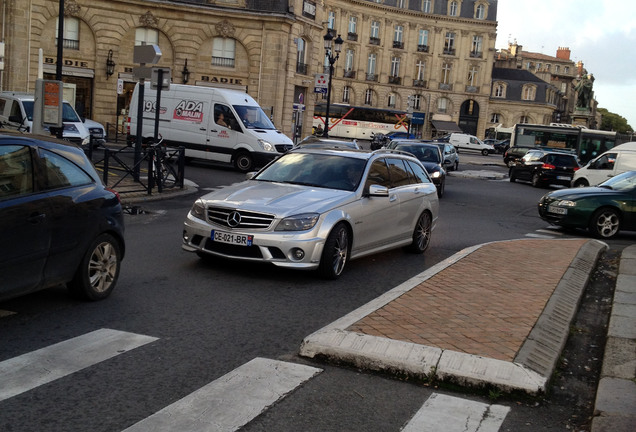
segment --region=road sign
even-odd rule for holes
[[[124,83],[123,79],[118,79],[117,82],[117,94],[123,94],[124,84]]]
[[[169,90],[170,86],[171,76],[171,68],[163,68],[155,67],[152,69],[151,80],[151,88],[156,90],[157,88],[161,86],[162,90]],[[159,74],[160,69],[162,72],[162,78],[160,83]]]
[[[146,64],[156,64],[160,59],[162,55],[161,51],[158,45],[150,44],[152,45],[139,45],[134,47],[133,58],[133,63]]]
[[[329,74],[316,74],[315,77],[315,88],[322,88],[326,89],[328,85]]]

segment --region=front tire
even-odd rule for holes
[[[423,254],[430,244],[432,229],[432,217],[430,213],[425,211],[420,216],[415,226],[412,237],[413,241],[407,248],[409,252],[417,254]]]
[[[437,188],[437,195],[440,199],[443,197],[445,189],[445,180],[442,180],[442,181],[440,184],[439,188]]]
[[[599,209],[594,213],[590,221],[588,228],[590,232],[594,237],[604,239],[609,239],[615,236],[620,230],[620,213],[615,209],[607,207]]]
[[[589,186],[589,184],[587,180],[585,179],[579,179],[575,182],[574,187],[585,187]]]
[[[254,164],[253,159],[249,152],[245,151],[241,151],[234,156],[234,167],[239,171],[246,173],[253,169]]]
[[[344,269],[349,256],[350,236],[349,231],[344,223],[338,223],[330,233],[326,241],[324,246],[318,271],[323,278],[332,280],[336,279],[340,276]]]
[[[109,296],[112,291],[115,287],[119,274],[121,265],[121,250],[119,242],[110,234],[102,234],[93,241],[86,252],[74,277],[68,284],[68,288],[72,295],[81,298],[92,301],[104,299]]]
[[[487,156],[489,155],[489,151],[487,149],[483,149],[481,152],[481,153],[483,156]]]

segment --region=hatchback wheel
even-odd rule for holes
[[[93,241],[87,251],[74,277],[68,284],[69,291],[75,296],[89,300],[100,300],[108,297],[116,285],[121,265],[121,253],[120,246],[117,240],[109,234],[102,234]]]
[[[588,228],[590,232],[594,237],[608,239],[615,236],[618,232],[620,228],[620,216],[617,210],[610,208],[601,208],[594,213],[592,217]]]
[[[458,170],[458,166],[459,164],[458,160],[456,160],[454,166],[453,170],[456,171]]]
[[[445,186],[445,180],[442,180],[440,184],[439,188],[437,188],[437,194],[438,198],[442,198],[444,194]]]
[[[318,271],[323,278],[328,279],[337,279],[343,271],[349,255],[349,232],[344,223],[338,223],[330,233],[325,243]]]
[[[408,251],[413,253],[420,254],[424,253],[430,243],[432,228],[432,219],[431,214],[427,212],[423,212],[420,216],[416,224],[413,234],[413,242],[407,248]]]
[[[538,173],[534,173],[531,180],[532,184],[532,186],[537,187],[541,187],[542,185],[542,181],[541,183],[539,175]]]

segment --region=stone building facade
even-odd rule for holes
[[[492,0],[64,0],[63,77],[66,97],[74,103],[80,114],[106,124],[123,126],[135,81],[133,54],[134,46],[143,42],[157,44],[163,54],[157,66],[171,68],[173,82],[197,85],[223,86],[248,91],[271,116],[276,126],[289,136],[311,134],[314,105],[324,97],[314,92],[314,76],[324,72],[325,58],[323,38],[328,27],[346,40],[333,77],[332,101],[381,109],[407,110],[409,97],[414,101],[413,112],[425,114],[426,120],[417,131],[425,137],[444,132],[443,124],[453,123],[468,132],[483,136],[488,123],[491,74],[495,51],[497,0]],[[0,87],[4,90],[33,92],[38,72],[39,52],[42,48],[44,78],[55,79],[57,55],[58,0],[0,0],[2,33],[5,44],[5,68],[0,74]]]

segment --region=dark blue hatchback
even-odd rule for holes
[[[65,283],[72,294],[90,300],[99,300],[109,296],[116,284],[125,250],[123,212],[118,195],[104,186],[92,164],[77,145],[47,137],[26,134],[2,133],[0,137],[0,237],[2,244],[0,251],[0,300]]]

